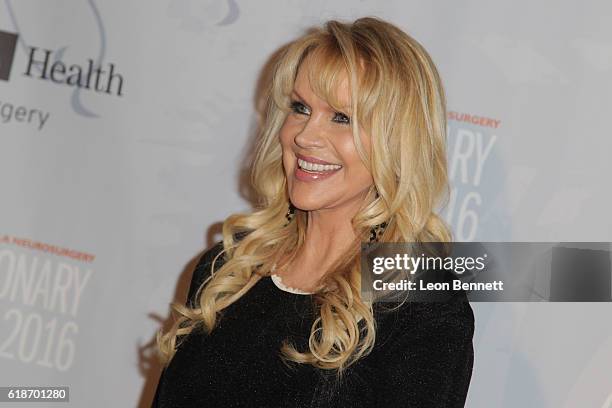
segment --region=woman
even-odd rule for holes
[[[172,328],[157,339],[165,366],[153,405],[160,407],[218,407],[243,406],[276,407],[355,407],[368,406],[451,407],[464,406],[473,365],[473,313],[465,297],[442,303],[404,302],[390,311],[375,299],[367,301],[361,293],[360,252],[361,242],[448,242],[451,238],[448,228],[433,210],[447,191],[445,140],[445,98],[436,68],[422,45],[394,26],[377,18],[361,18],[350,24],[332,21],[288,44],[276,64],[269,95],[268,110],[253,165],[252,183],[261,200],[253,213],[232,215],[223,223],[223,240],[203,254],[194,272],[186,306],[172,305],[179,317]]]

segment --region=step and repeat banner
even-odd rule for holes
[[[70,407],[149,406],[161,368],[154,357],[153,340],[156,331],[168,318],[168,303],[185,298],[193,266],[200,253],[219,238],[220,224],[229,214],[250,208],[244,174],[259,121],[259,100],[272,57],[281,46],[310,27],[331,19],[351,20],[368,15],[381,17],[401,27],[425,46],[440,70],[448,96],[448,148],[452,195],[443,215],[452,224],[457,241],[612,242],[611,139],[609,121],[612,104],[612,3],[600,2],[374,1],[311,1],[168,0],[164,1],[38,0],[1,0],[0,5],[0,386],[68,386]],[[612,302],[529,302],[475,302],[475,365],[467,403],[468,407],[612,407]]]

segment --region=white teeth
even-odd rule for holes
[[[327,165],[311,163],[301,159],[298,159],[298,163],[299,167],[305,170],[312,171],[317,171],[321,172],[330,171],[336,170],[341,168],[343,166],[333,164]]]

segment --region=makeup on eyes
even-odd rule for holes
[[[290,107],[293,112],[300,114],[308,114],[301,111],[302,107],[309,111],[310,110],[307,105],[299,100],[292,98],[290,102]],[[339,121],[335,121],[336,123],[348,125],[351,123],[350,117],[342,112],[334,111],[334,119],[337,117],[343,118]]]

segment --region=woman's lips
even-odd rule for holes
[[[330,171],[320,172],[310,172],[302,169],[296,165],[294,174],[297,179],[303,181],[313,181],[326,179],[330,177],[340,171],[341,169],[334,170]]]
[[[317,164],[330,165],[334,165],[335,163],[328,162],[324,160],[315,157],[309,156],[305,156],[298,153],[296,153],[296,157],[299,159],[307,161],[311,163]]]
[[[326,179],[330,177],[335,174],[343,168],[341,167],[336,169],[324,170],[320,171],[312,170],[308,170],[301,168],[297,159],[296,162],[294,174],[297,179],[303,181],[314,181]],[[305,156],[298,155],[299,160]]]

